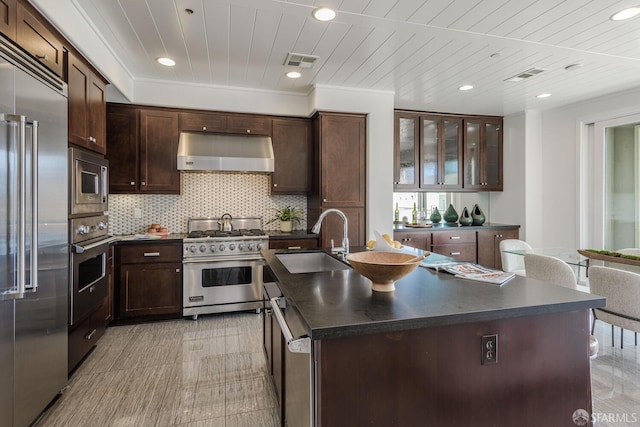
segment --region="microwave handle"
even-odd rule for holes
[[[106,166],[101,166],[101,179],[102,189],[101,193],[102,197],[102,203],[107,203],[108,185],[107,181],[108,179],[108,170]]]

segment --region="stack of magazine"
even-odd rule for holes
[[[426,261],[421,264],[423,267],[432,268],[450,273],[460,278],[484,282],[494,284],[501,285],[514,277],[515,273],[506,272],[499,270],[490,269],[476,264],[465,262],[447,261],[444,260],[440,261],[434,261],[432,262]]]

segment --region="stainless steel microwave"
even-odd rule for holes
[[[102,214],[108,210],[108,161],[102,157],[74,148],[69,148],[69,164],[70,200],[69,213],[73,216],[82,216]]]

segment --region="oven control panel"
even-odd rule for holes
[[[238,255],[242,255],[259,254],[261,250],[265,245],[266,240],[262,239],[240,240],[227,240],[205,239],[191,241],[185,240],[183,243],[183,254],[184,258],[208,257]]]

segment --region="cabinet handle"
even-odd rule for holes
[[[251,133],[251,131],[252,130],[248,129],[247,128],[246,133]]]
[[[326,202],[327,200],[328,199],[323,199],[323,202]]]
[[[160,256],[160,252],[145,252],[143,255],[143,256],[148,257],[156,257]]]
[[[453,240],[459,240],[460,238],[460,236],[451,236],[450,239]]]
[[[135,185],[135,183],[136,182],[132,181],[131,180],[130,185]]]
[[[459,252],[451,252],[450,255],[455,256],[462,254]]]
[[[36,58],[40,60],[48,61],[49,59],[47,55],[36,55]]]
[[[206,131],[207,129],[206,125],[205,127],[204,125],[202,128],[203,131]]]
[[[141,181],[141,185],[143,185],[143,186],[147,184],[143,181],[142,183]]]
[[[87,340],[91,340],[93,336],[97,331],[97,329],[93,329],[90,333],[85,336],[86,341]]]
[[[175,270],[176,273],[180,273],[180,269],[178,268],[176,269]]]
[[[413,239],[411,238],[403,238],[402,241],[410,241]]]
[[[274,183],[273,186],[276,187],[277,187],[277,183]]]
[[[301,249],[301,246],[290,246],[286,248],[289,249],[291,250],[294,249]]]

